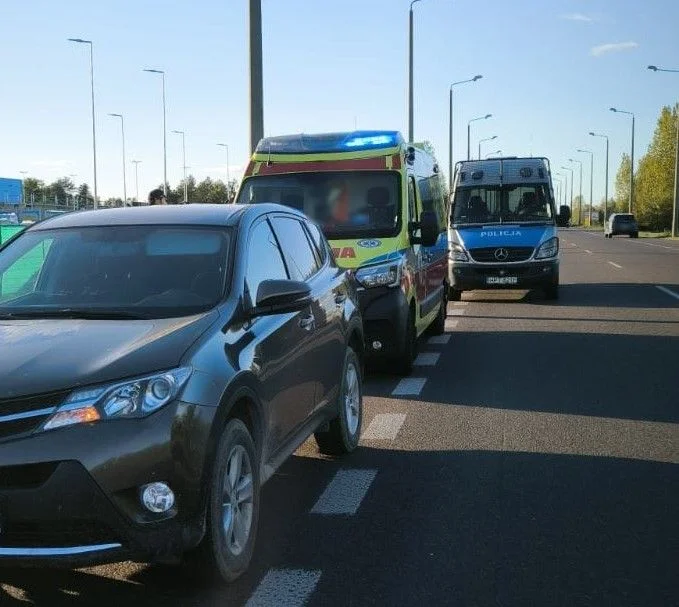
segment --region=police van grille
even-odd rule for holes
[[[525,261],[529,259],[533,253],[533,247],[485,247],[483,248],[474,248],[469,251],[474,261],[485,263],[494,263],[517,262]],[[499,250],[506,251],[507,258],[503,258],[503,254],[495,255]]]

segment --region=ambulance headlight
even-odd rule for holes
[[[392,263],[382,264],[361,268],[356,271],[355,276],[358,282],[363,286],[367,288],[382,287],[394,287],[400,285],[402,263]]]

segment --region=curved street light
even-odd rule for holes
[[[476,121],[488,119],[492,117],[492,114],[485,114],[487,115],[474,118],[468,121],[467,132],[467,160],[470,160],[470,131],[471,123]]]
[[[452,83],[449,88],[449,188],[452,189],[454,160],[453,159],[453,88],[460,85],[473,82],[480,80],[483,76],[479,74],[472,78],[455,82]]]
[[[631,112],[611,107],[610,111],[617,113],[624,114],[632,116],[631,135],[630,171],[630,182],[629,205],[629,213],[632,213],[634,188],[634,147],[635,125],[635,114]]]

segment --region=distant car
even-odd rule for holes
[[[636,220],[634,214],[626,213],[617,213],[611,215],[605,225],[605,230],[604,234],[607,239],[617,235],[628,235],[632,238],[638,238],[639,228]]]
[[[185,562],[196,570],[230,582],[246,571],[254,550],[262,483],[313,433],[322,453],[339,454],[353,451],[358,445],[362,420],[363,330],[353,278],[337,266],[323,233],[301,213],[280,205],[174,205],[79,212],[46,220],[27,229],[0,252],[0,564],[83,564],[126,560]]]
[[[19,225],[19,220],[17,214],[13,212],[2,212],[0,215],[0,225]]]

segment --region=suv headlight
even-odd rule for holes
[[[456,243],[452,243],[451,248],[449,251],[449,258],[451,261],[464,262],[470,261],[468,255],[464,248],[460,245]]]
[[[381,286],[394,287],[400,285],[402,262],[393,263],[383,264],[360,268],[355,273],[355,278],[361,285],[367,288],[379,287]]]
[[[149,415],[166,405],[178,396],[179,392],[191,375],[191,368],[183,367],[127,381],[73,391],[67,401],[54,412],[43,425],[42,430],[46,431],[66,426],[103,420],[141,418]]]
[[[535,255],[535,259],[542,259],[554,257],[558,254],[559,248],[559,241],[557,237],[552,237],[543,243],[538,249]]]

